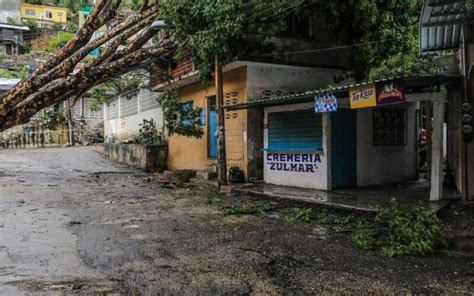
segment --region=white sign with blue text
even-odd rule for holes
[[[315,112],[317,113],[334,112],[338,110],[338,107],[337,98],[334,94],[328,93],[323,93],[325,94],[320,94],[315,97]]]

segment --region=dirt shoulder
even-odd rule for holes
[[[292,209],[289,205],[267,204],[264,212],[249,214],[228,214],[234,209],[240,209],[262,203],[259,199],[247,196],[219,195],[211,190],[205,190],[188,186],[176,189],[165,189],[158,183],[141,178],[135,178],[125,175],[105,175],[90,180],[90,184],[110,190],[103,195],[94,195],[93,201],[78,204],[75,208],[76,218],[84,223],[72,227],[79,238],[78,249],[83,259],[92,267],[111,272],[126,293],[146,294],[225,295],[333,294],[397,294],[401,293],[432,294],[472,294],[474,290],[473,282],[474,256],[472,252],[451,252],[441,251],[426,257],[414,257],[410,256],[390,258],[383,256],[377,251],[363,251],[356,248],[352,242],[349,234],[314,221],[307,223],[290,223],[284,218]],[[444,216],[446,232],[464,222],[463,218],[450,218],[461,210],[455,206]]]

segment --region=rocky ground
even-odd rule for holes
[[[474,210],[472,204],[457,204],[442,214],[449,244],[448,248],[426,257],[409,256],[390,258],[382,256],[379,251],[363,251],[356,248],[347,233],[335,231],[333,227],[319,224],[317,220],[306,223],[290,223],[284,218],[291,210],[289,205],[265,203],[265,212],[247,215],[233,215],[229,212],[262,202],[249,197],[229,195],[219,196],[210,188],[187,185],[177,188],[161,183],[139,171],[107,161],[89,148],[70,148],[21,151],[0,151],[0,295],[60,294],[125,295],[259,295],[362,294],[427,294],[472,295],[474,291],[474,255],[472,248]]]

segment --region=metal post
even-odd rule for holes
[[[227,172],[226,155],[225,132],[225,118],[223,106],[224,101],[223,80],[222,67],[219,62],[219,58],[216,54],[215,59],[215,77],[216,99],[218,115],[219,137],[219,146],[218,169],[218,181],[219,191],[222,185],[227,185]]]

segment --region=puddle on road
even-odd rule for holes
[[[73,294],[100,295],[105,295],[109,296],[116,295],[120,295],[116,283],[113,282],[106,279],[61,279],[63,280],[51,281],[19,280],[5,283],[5,285],[11,286],[21,291],[24,291],[30,293],[59,293],[68,295]]]

